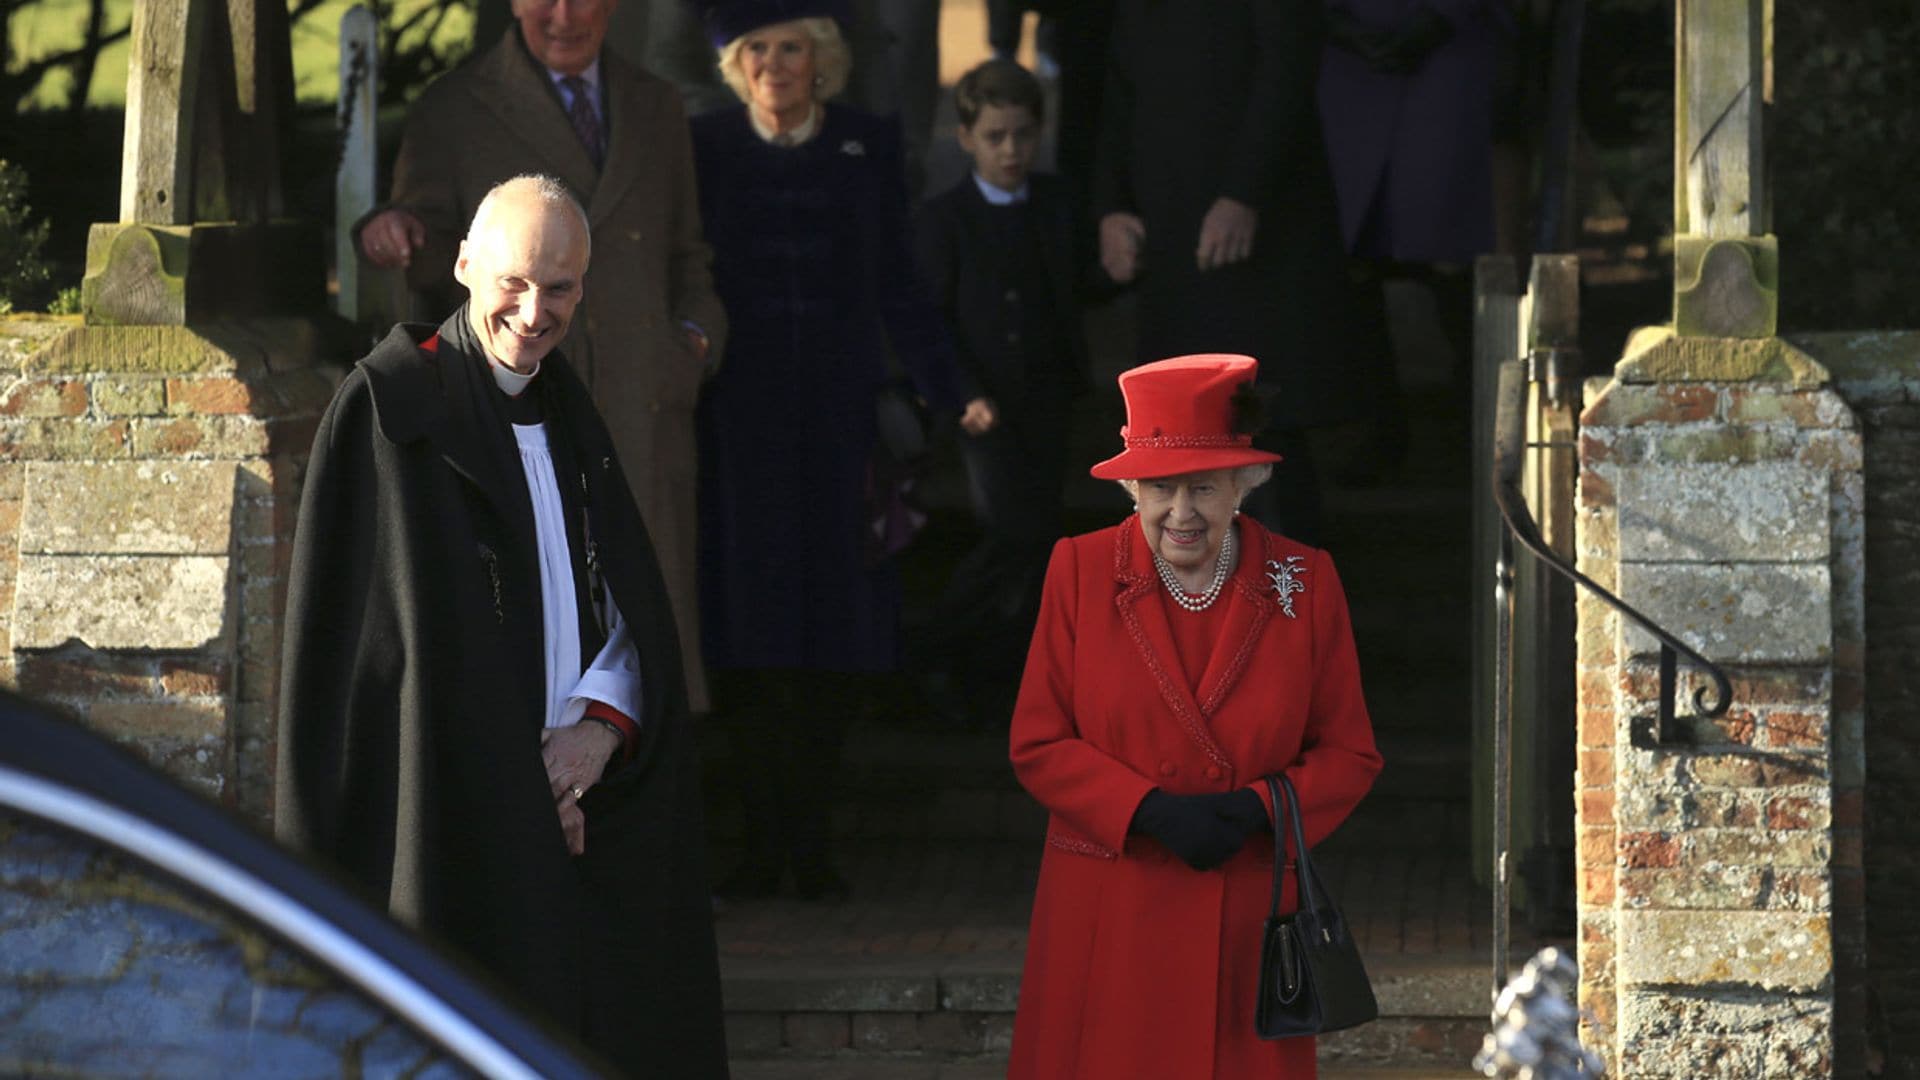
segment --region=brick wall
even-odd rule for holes
[[[1576,545],[1583,571],[1726,668],[1734,681],[1734,708],[1719,721],[1694,723],[1687,746],[1645,750],[1629,744],[1630,721],[1657,709],[1657,643],[1590,595],[1578,600],[1577,798],[1582,1002],[1596,1020],[1586,1034],[1619,1074],[1640,1077],[1818,1076],[1847,1071],[1857,1055],[1856,1023],[1861,901],[1862,661],[1861,447],[1854,417],[1833,391],[1775,382],[1594,382],[1582,420]],[[1701,681],[1682,675],[1683,703]]]
[[[1880,1059],[1888,1077],[1920,1077],[1920,924],[1912,915],[1920,909],[1920,504],[1920,332],[1809,335],[1794,341],[1830,368],[1836,388],[1859,416],[1865,450],[1866,654],[1865,691],[1867,706],[1864,821],[1867,981],[1878,1006],[1867,1015],[1870,1062]],[[1835,805],[1836,818],[1860,821],[1861,805]]]
[[[294,320],[205,328],[80,326],[70,319],[20,319],[0,323],[0,525],[0,676],[26,693],[62,705],[188,784],[263,823],[270,812],[279,619],[301,467],[338,373],[312,365],[319,348],[313,326]]]

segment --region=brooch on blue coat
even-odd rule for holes
[[[861,141],[854,139],[849,139],[842,142],[840,149],[841,153],[850,156],[865,156],[865,146]]]
[[[1287,556],[1285,561],[1267,560],[1267,576],[1271,581],[1284,614],[1290,618],[1296,618],[1293,595],[1305,592],[1306,585],[1295,576],[1305,573],[1305,568],[1300,566],[1301,556]]]

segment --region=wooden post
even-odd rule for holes
[[[1675,332],[1681,337],[1771,338],[1777,327],[1778,258],[1765,186],[1764,133],[1768,45],[1767,0],[1678,0],[1676,4],[1675,127]]]
[[[361,268],[351,226],[376,204],[377,144],[375,125],[376,86],[375,75],[378,69],[377,21],[367,7],[357,4],[342,16],[339,32],[339,135],[341,152],[335,185],[334,247],[337,284],[336,311],[346,319],[357,322],[360,309]]]
[[[280,157],[283,118],[291,108],[290,41],[285,7],[276,0],[135,0],[122,169],[121,221],[94,224],[89,233],[81,307],[89,324],[196,325],[246,317],[312,313],[324,299],[324,264],[314,223],[281,220]]]
[[[144,0],[134,5],[123,146],[120,218],[125,223],[180,225],[192,221],[195,130],[201,51],[196,45],[203,37],[204,5],[196,0]]]

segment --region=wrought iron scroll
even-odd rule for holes
[[[1731,702],[1731,683],[1723,671],[1690,646],[1574,567],[1546,545],[1518,487],[1525,439],[1524,406],[1526,373],[1521,360],[1501,364],[1495,407],[1492,488],[1494,500],[1508,534],[1541,562],[1635,623],[1660,642],[1658,707],[1655,715],[1634,717],[1629,725],[1632,745],[1642,749],[1661,749],[1692,745],[1693,737],[1676,726],[1677,666],[1680,657],[1712,679],[1712,686],[1695,686],[1692,703],[1700,720],[1724,716]]]

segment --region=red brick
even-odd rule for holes
[[[1579,812],[1578,824],[1590,826],[1603,826],[1612,824],[1615,819],[1615,795],[1613,787],[1582,789],[1577,795]]]
[[[202,660],[164,660],[160,666],[161,686],[166,693],[174,695],[218,695],[226,689],[227,668],[219,661]]]
[[[169,413],[210,414],[245,414],[253,411],[254,399],[253,390],[246,384],[234,378],[215,377],[211,378],[168,378],[167,383],[167,400]]]
[[[1716,387],[1694,384],[1675,384],[1660,387],[1658,393],[1662,403],[1647,419],[1660,423],[1678,423],[1697,422],[1713,418],[1717,412],[1719,392]]]
[[[920,1045],[917,1016],[912,1013],[854,1013],[851,1022],[851,1044],[856,1050],[873,1051],[908,1051],[918,1049]]]
[[[88,392],[84,382],[71,379],[30,379],[12,384],[0,400],[0,415],[43,417],[67,417],[84,415],[88,407]]]
[[[1614,751],[1610,748],[1605,749],[1579,750],[1577,757],[1577,782],[1582,788],[1609,787],[1614,783]]]
[[[1611,748],[1615,742],[1615,714],[1611,708],[1583,708],[1578,709],[1576,737],[1580,746],[1592,748]]]
[[[1583,826],[1578,829],[1577,852],[1577,865],[1584,867],[1603,867],[1612,865],[1615,858],[1615,830],[1607,827]]]
[[[1610,905],[1614,902],[1615,894],[1614,872],[1612,868],[1594,868],[1578,870],[1579,896],[1582,903],[1588,905]]]
[[[17,655],[16,676],[18,689],[29,696],[86,701],[116,697],[150,697],[154,692],[154,662],[143,658],[132,658],[103,653],[58,657],[27,652]]]
[[[1824,699],[1829,692],[1825,675],[1816,670],[1802,669],[1772,670],[1762,669],[1728,672],[1734,701],[1750,706],[1764,704],[1802,705]]]
[[[1590,434],[1584,432],[1580,437],[1579,453],[1581,462],[1590,464],[1605,462],[1611,459],[1613,452],[1611,443],[1597,438]]]
[[[1822,807],[1818,801],[1800,796],[1777,795],[1768,800],[1766,807],[1766,817],[1769,828],[1778,830],[1789,829],[1801,829],[1812,827],[1819,818]]]
[[[0,537],[17,537],[23,504],[22,500],[15,498],[0,500]]]
[[[185,702],[148,701],[108,701],[93,704],[87,711],[88,725],[115,738],[135,739],[156,738],[193,740],[218,737],[225,732],[225,707],[217,703],[202,704]]]
[[[1827,718],[1823,714],[1791,711],[1774,711],[1766,715],[1766,743],[1770,747],[1812,749],[1825,746],[1828,732]]]
[[[1579,498],[1582,505],[1596,508],[1616,506],[1616,497],[1614,488],[1610,481],[1597,470],[1592,468],[1582,468],[1578,476]],[[1595,459],[1585,459],[1590,465]]]
[[[1664,833],[1643,832],[1622,834],[1619,839],[1620,858],[1625,866],[1638,869],[1675,867],[1680,859],[1680,846],[1677,839]]]
[[[1751,710],[1739,708],[1730,708],[1726,714],[1710,722],[1714,727],[1718,728],[1726,741],[1741,745],[1752,745],[1754,741],[1757,721],[1755,715]]]

